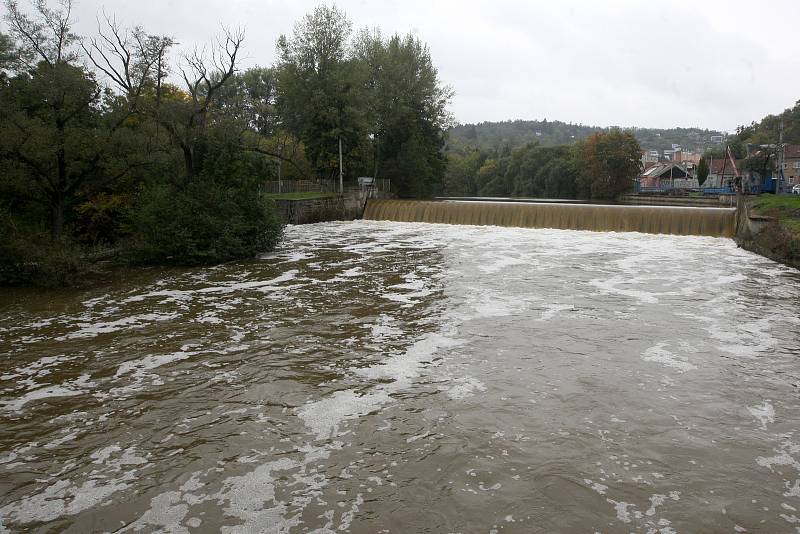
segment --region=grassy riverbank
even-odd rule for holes
[[[782,195],[761,195],[753,203],[755,214],[777,218],[782,227],[796,234],[800,234],[800,195],[794,195],[790,196]]]
[[[765,194],[750,201],[750,215],[769,217],[770,221],[763,230],[751,238],[740,243],[745,248],[790,266],[800,269],[800,196],[777,195]]]

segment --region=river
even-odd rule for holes
[[[800,527],[800,273],[737,248],[732,240],[718,238],[358,221],[289,227],[279,250],[256,261],[189,270],[144,270],[122,274],[88,289],[55,291],[3,290],[0,302],[0,532],[394,532],[793,532]]]

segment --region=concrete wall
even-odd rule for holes
[[[620,202],[624,204],[643,205],[663,205],[686,206],[709,207],[735,207],[735,197],[731,195],[708,196],[698,197],[659,195],[624,195],[620,198]]]
[[[276,202],[286,224],[307,224],[326,221],[347,220],[352,220],[361,218],[367,195],[367,191],[354,191],[344,195],[326,198],[303,200],[280,200]],[[374,192],[369,193],[370,198],[389,198],[389,195]]]
[[[736,240],[740,243],[754,239],[776,221],[771,217],[766,217],[752,214],[749,203],[743,195],[737,195],[737,219]]]

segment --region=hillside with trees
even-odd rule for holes
[[[739,141],[757,145],[778,143],[780,139],[781,123],[783,123],[783,142],[793,144],[800,144],[800,100],[793,107],[785,109],[783,112],[777,115],[769,115],[757,122],[753,122],[747,126],[741,126],[737,129],[736,136]]]
[[[0,283],[62,283],[71,280],[96,258],[131,264],[211,264],[266,252],[278,242],[283,226],[273,202],[261,192],[264,181],[277,180],[279,165],[285,179],[323,180],[338,174],[340,145],[345,175],[352,179],[361,175],[390,178],[400,196],[420,196],[441,190],[447,161],[442,150],[450,118],[447,108],[452,92],[440,82],[427,46],[412,35],[383,37],[378,30],[355,32],[343,11],[322,5],[296,23],[292,31],[278,39],[278,62],[268,67],[240,68],[246,37],[243,31],[228,28],[202,48],[179,51],[174,36],[153,35],[138,26],[119,23],[110,15],[101,16],[97,35],[82,37],[74,34],[71,1],[22,3],[6,0],[0,35]]]
[[[445,182],[445,192],[450,195],[465,196],[504,196],[573,199],[612,199],[632,189],[634,179],[640,172],[640,146],[631,133],[615,129],[608,132],[598,132],[574,144],[549,147],[533,143],[513,150],[507,147],[501,150],[466,147],[451,150],[449,154],[450,162]]]
[[[466,146],[483,149],[515,149],[534,142],[544,147],[567,145],[586,139],[594,133],[609,132],[615,127],[607,128],[545,120],[539,121],[520,120],[497,122],[485,122],[474,124],[457,125],[449,131],[449,142],[451,147],[457,148]],[[711,136],[724,135],[724,132],[695,128],[654,129],[650,128],[626,128],[622,130],[632,134],[643,148],[660,150],[671,149],[673,144],[677,144],[685,148],[701,152],[713,147]]]

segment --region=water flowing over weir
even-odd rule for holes
[[[711,208],[545,203],[454,201],[381,200],[369,200],[364,215],[364,219],[404,222],[420,222],[488,226],[543,228],[598,231],[635,232],[655,234],[693,235],[719,237],[733,237],[735,233],[735,208]]]

